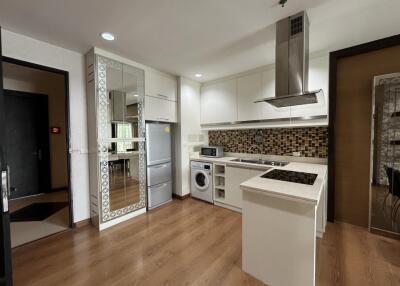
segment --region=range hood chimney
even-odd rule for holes
[[[276,31],[276,58],[275,81],[275,97],[269,97],[255,102],[266,102],[276,107],[283,107],[317,103],[318,99],[317,94],[323,94],[322,89],[314,91],[308,91],[309,47],[309,23],[306,11],[301,12],[277,22]]]

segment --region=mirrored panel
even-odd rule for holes
[[[391,74],[389,75],[379,76],[374,78],[374,100],[373,105],[374,111],[372,132],[373,136],[372,147],[372,176],[370,194],[370,227],[389,232],[400,234],[400,74]]]
[[[102,202],[101,207],[103,222],[123,215],[137,209],[145,207],[145,171],[144,126],[143,110],[144,92],[144,71],[140,69],[97,55],[98,85],[98,138],[100,146],[101,184],[102,188],[101,193]]]
[[[127,153],[121,153],[110,155],[108,159],[109,165],[109,175],[110,197],[110,210],[113,211],[138,203],[140,200],[140,189],[139,166],[139,152],[131,152]]]

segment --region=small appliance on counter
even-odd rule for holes
[[[147,180],[148,202],[148,209],[152,209],[172,200],[172,180],[171,157],[171,128],[170,124],[158,123],[146,123],[146,133],[147,165]]]
[[[201,156],[212,157],[223,157],[224,155],[223,147],[219,146],[203,146],[202,148],[201,146],[200,154]]]

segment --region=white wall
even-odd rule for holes
[[[175,184],[174,193],[180,196],[184,196],[190,193],[190,168],[189,155],[188,136],[202,133],[201,132],[200,123],[200,83],[181,77],[178,83],[178,123],[175,130]]]
[[[70,129],[71,174],[71,186],[73,197],[73,203],[74,223],[90,217],[89,204],[89,187],[88,182],[89,178],[88,169],[87,132],[86,102],[84,64],[84,56],[78,53],[49,44],[41,41],[2,29],[2,49],[3,55],[9,57],[58,69],[68,71],[69,75]]]

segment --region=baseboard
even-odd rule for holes
[[[73,224],[73,228],[80,228],[91,224],[91,222],[90,218],[86,219],[85,219],[81,221],[74,223]]]
[[[51,192],[64,191],[64,190],[68,191],[68,186],[64,186],[66,187],[61,187],[53,188],[49,191]]]
[[[383,236],[394,239],[400,240],[400,234],[389,231],[385,231],[385,230],[378,229],[371,227],[370,230],[371,233]]]
[[[239,213],[243,213],[242,212],[241,208],[237,208],[237,207],[222,203],[214,200],[214,205],[219,206],[217,207],[222,207],[226,209],[228,209]]]
[[[174,199],[175,198],[181,200],[182,200],[186,199],[190,197],[190,193],[183,196],[179,196],[179,195],[173,193],[172,195]]]

